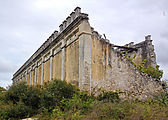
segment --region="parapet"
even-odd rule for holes
[[[72,13],[71,12],[70,16],[67,17],[66,20],[63,21],[62,24],[59,25],[60,31],[61,32],[70,24],[79,16],[81,15],[81,8],[80,7],[76,7]]]
[[[81,9],[80,7],[76,7],[72,13],[71,11],[71,13],[59,26],[59,31],[55,30],[49,37],[38,49],[23,65],[13,76],[13,79],[18,75],[28,66],[34,62],[31,62],[36,60],[34,59],[37,59],[41,54],[42,53],[49,47],[53,44],[51,43],[57,42],[59,41],[59,37],[63,34],[64,30],[68,28],[68,26],[69,28],[71,24],[75,24],[77,19],[79,20],[81,20],[77,18],[86,19],[88,19],[88,14],[82,13],[81,14]]]

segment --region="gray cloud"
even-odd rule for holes
[[[167,55],[168,49],[167,44],[168,46],[168,1],[166,0],[116,0],[80,0],[76,1],[72,0],[52,0],[48,1],[44,0],[6,0],[2,1],[0,1],[0,50],[0,85],[6,86],[9,82],[12,77],[13,72],[17,70],[37,49],[49,36],[54,30],[58,30],[58,27],[61,23],[72,11],[76,6],[80,6],[83,12],[89,13],[90,23],[98,32],[102,34],[105,33],[107,37],[112,43],[122,45],[132,41],[136,43],[144,40],[144,36],[148,34],[152,35],[158,62],[164,70],[165,74],[165,77],[168,76],[167,68],[164,66],[168,66],[168,59]]]
[[[10,61],[0,58],[0,73],[13,73],[16,67],[16,65],[13,65]]]

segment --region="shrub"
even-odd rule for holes
[[[2,87],[0,87],[0,101],[4,101],[5,97],[6,89],[5,89]]]
[[[10,107],[11,108],[6,111],[8,118],[9,118],[12,119],[10,118],[18,119],[25,118],[29,116],[33,115],[34,111],[30,106],[26,106],[23,102],[20,102],[16,105],[14,105]]]
[[[159,66],[157,64],[156,68],[150,66],[146,67],[144,65],[146,64],[142,62],[142,63],[137,65],[137,67],[141,72],[146,73],[154,78],[159,79],[161,79],[163,75],[163,71],[161,70],[159,70]]]
[[[159,103],[161,105],[168,106],[168,91],[166,91],[161,93],[157,96],[155,96],[155,101]]]
[[[152,77],[157,79],[161,79],[163,75],[163,70],[159,70],[159,65],[155,65],[157,66],[155,68],[151,66],[145,66],[145,65],[147,61],[147,59],[145,59],[139,64],[135,64],[133,60],[135,59],[136,55],[135,53],[133,57],[134,58],[132,58],[128,56],[127,57],[128,53],[124,53],[126,54],[124,55],[126,59],[130,61],[133,65],[137,67],[137,70],[138,68],[141,72],[146,73]]]
[[[118,106],[109,105],[105,105],[102,109],[103,114],[104,112],[105,117],[118,120],[123,119],[125,116],[125,112],[123,108]]]
[[[37,88],[32,86],[27,86],[25,82],[20,82],[15,85],[12,85],[6,93],[5,98],[6,102],[12,102],[13,104],[17,104],[21,101],[27,106],[29,106],[33,108],[34,109],[38,109],[40,107],[41,101],[41,93],[40,89]]]
[[[9,118],[8,115],[8,109],[13,105],[9,103],[10,104],[7,104],[2,101],[0,101],[0,120],[5,120]]]
[[[73,85],[69,84],[64,81],[58,80],[54,80],[44,85],[42,94],[42,107],[45,108],[50,109],[48,110],[52,109],[51,110],[56,106],[60,106],[60,102],[63,98],[67,99],[72,98],[74,93],[76,93],[77,89]]]
[[[103,91],[98,95],[97,99],[100,101],[109,102],[119,102],[120,100],[119,96],[119,92],[107,91]]]
[[[79,110],[82,112],[80,113],[84,113],[88,112],[88,111],[92,106],[94,104],[92,104],[94,100],[92,97],[88,96],[88,94],[83,92],[79,92],[76,94],[74,94],[72,98],[67,100],[68,99],[63,99],[61,102],[61,107],[65,110],[72,110],[74,112]]]
[[[6,90],[6,89],[0,86],[0,93],[7,91]]]
[[[14,85],[10,86],[9,90],[6,92],[5,97],[6,102],[13,102],[13,104],[17,104],[20,100],[20,99],[25,97],[27,95],[25,94],[28,89],[28,87],[25,82],[20,82]]]

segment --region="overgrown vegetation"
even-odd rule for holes
[[[138,69],[142,72],[147,74],[154,78],[159,79],[161,79],[163,75],[163,71],[161,70],[159,70],[159,65],[156,65],[155,68],[151,66],[147,66],[145,65],[147,61],[147,59],[145,59],[139,64],[135,64],[135,62],[133,60],[135,59],[136,55],[135,53],[134,55],[131,59],[131,57],[128,57],[128,53],[125,53],[124,55],[127,60],[131,61],[132,64],[138,68],[136,69]]]
[[[93,120],[121,120],[119,119],[128,120],[140,119],[143,120],[160,120],[158,119],[167,120],[168,118],[168,92],[161,93],[153,98],[149,98],[145,101],[141,101],[137,99],[135,100],[123,100],[119,97],[122,92],[105,91],[101,91],[99,95],[96,96],[90,95],[86,92],[81,92],[74,86],[63,81],[57,80],[53,80],[51,83],[47,83],[43,86],[28,86],[23,82],[13,85],[7,90],[0,88],[0,120],[16,120],[29,117],[33,117],[38,118],[41,120],[56,120],[60,119],[65,120],[86,120],[84,119]]]

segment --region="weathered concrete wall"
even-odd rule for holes
[[[27,76],[27,84],[30,85],[30,71]]]
[[[33,69],[31,75],[32,73],[31,77],[32,75],[31,80],[31,85],[34,85],[35,79],[35,69]]]
[[[44,66],[43,70],[44,68],[44,74],[43,72],[44,76],[44,82],[48,82],[50,79],[50,60],[48,60],[44,62]]]
[[[61,69],[62,57],[62,53],[60,52],[56,54],[53,58],[53,73],[52,78],[59,79],[61,79]]]
[[[27,82],[26,81],[26,74],[23,79],[23,81]]]
[[[78,85],[79,67],[79,41],[77,40],[71,44],[68,46],[67,45],[66,52],[66,61],[65,66],[66,72],[65,72],[66,74],[65,79],[66,81],[71,83],[75,85]]]
[[[104,42],[106,41],[96,39],[95,37],[91,37],[93,38],[92,43],[92,78],[93,82],[95,79],[96,81],[101,80],[105,80],[106,76],[106,71],[108,66],[107,65],[107,55],[109,50],[108,47],[108,43]]]
[[[131,92],[136,96],[140,97],[140,99],[143,99],[151,95],[159,92],[162,90],[162,86],[158,80],[154,79],[148,75],[141,72],[129,61],[121,54],[118,50],[114,49],[113,45],[106,42],[102,40],[97,40],[95,37],[92,42],[92,88],[96,88],[97,89],[101,88],[105,90],[116,90],[127,91]],[[143,59],[139,60],[142,61],[142,60]]]
[[[38,66],[37,69],[37,84],[40,85],[41,85],[41,66]]]

